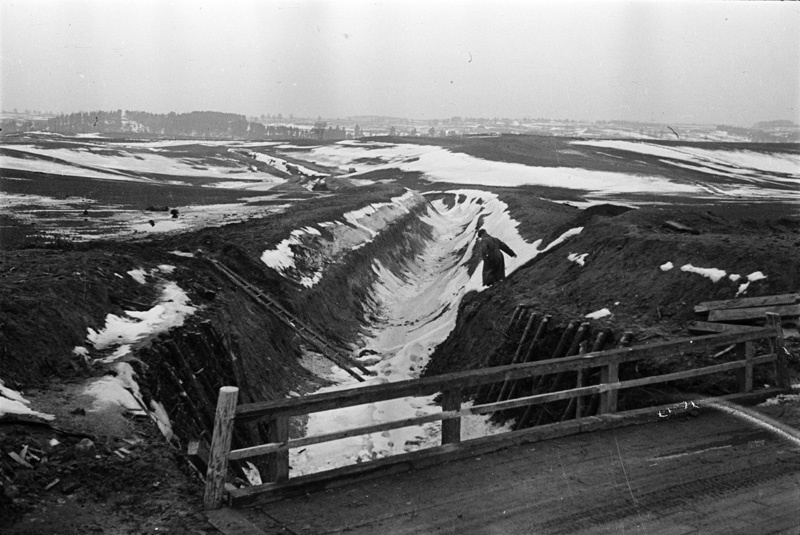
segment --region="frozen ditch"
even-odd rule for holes
[[[540,242],[528,243],[516,232],[517,223],[509,217],[506,205],[490,193],[471,190],[457,190],[457,203],[450,206],[439,200],[432,201],[422,220],[433,228],[433,237],[423,252],[415,258],[410,258],[401,266],[388,267],[375,260],[373,267],[378,279],[371,289],[379,321],[372,325],[359,345],[376,352],[379,358],[369,366],[377,375],[359,384],[342,370],[332,369],[330,378],[338,384],[319,390],[323,392],[417,378],[437,345],[444,341],[454,326],[460,300],[470,290],[481,290],[480,267],[470,276],[465,263],[472,256],[479,217],[484,216],[483,225],[489,233],[505,241],[518,254],[517,258],[508,258],[506,268],[509,273],[538,254]],[[315,445],[290,452],[291,477],[439,445],[441,424],[438,422]],[[331,431],[392,421],[439,412],[441,408],[431,397],[407,398],[312,414],[307,422],[306,435],[311,436]],[[462,438],[466,439],[504,431],[489,423],[484,416],[462,420]]]

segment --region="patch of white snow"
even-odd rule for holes
[[[588,255],[590,253],[577,254],[579,253],[570,253],[568,256],[568,260],[572,262],[574,262],[582,266],[586,265],[585,264],[585,259]]]
[[[607,307],[587,314],[586,313],[585,317],[591,319],[598,319],[612,315],[611,311]]]
[[[691,264],[686,264],[680,268],[681,271],[695,273],[701,275],[710,279],[715,283],[719,281],[723,277],[726,275],[726,271],[715,268],[702,268],[696,267]]]

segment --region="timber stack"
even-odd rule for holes
[[[703,302],[694,307],[694,311],[701,320],[689,323],[688,330],[693,333],[708,334],[748,330],[764,325],[766,314],[771,313],[779,315],[782,323],[793,323],[796,328],[800,317],[800,293],[785,294],[748,298]]]

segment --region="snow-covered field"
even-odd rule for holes
[[[303,153],[302,157],[324,166],[337,168],[344,172],[355,169],[351,176],[378,169],[397,168],[404,171],[421,172],[427,180],[475,186],[515,186],[531,185],[584,190],[595,196],[619,194],[660,194],[692,196],[702,198],[789,198],[800,201],[800,187],[793,191],[777,189],[773,186],[800,185],[800,156],[788,153],[767,154],[753,151],[711,150],[683,147],[677,148],[630,141],[580,141],[572,144],[628,150],[635,154],[648,154],[669,158],[669,163],[692,169],[703,175],[711,175],[715,178],[744,180],[752,184],[693,181],[679,181],[668,178],[655,171],[651,174],[602,171],[573,167],[543,167],[486,160],[436,146],[348,141],[315,148]]]
[[[149,147],[145,150],[133,150],[128,146],[79,144],[70,148],[57,147],[45,148],[35,145],[0,145],[0,148],[9,151],[0,158],[0,167],[68,176],[84,176],[114,180],[128,180],[151,181],[147,174],[167,175],[174,178],[173,183],[184,184],[190,178],[212,178],[258,181],[275,186],[286,181],[273,175],[255,170],[235,159],[215,160],[189,156],[171,157],[159,154],[160,147]]]

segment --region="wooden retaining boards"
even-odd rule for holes
[[[720,322],[746,320],[759,319],[763,319],[766,313],[774,313],[784,317],[795,317],[800,316],[800,304],[793,304],[789,305],[783,305],[743,308],[738,308],[714,310],[710,310],[708,320],[711,322]]]
[[[699,314],[709,312],[713,310],[771,306],[795,304],[800,302],[800,294],[795,293],[786,294],[758,297],[702,302],[694,307],[694,312]]]
[[[694,337],[676,342],[662,342],[644,346],[630,347],[569,357],[446,374],[424,378],[311,395],[293,399],[254,403],[237,406],[236,421],[245,421],[266,417],[301,415],[328,410],[409,396],[422,396],[434,394],[457,385],[462,389],[488,383],[575,370],[590,367],[598,367],[655,357],[672,355],[765,338],[773,338],[777,335],[775,327],[765,327],[746,331]]]
[[[622,413],[594,416],[519,430],[507,433],[439,446],[405,454],[293,478],[281,484],[271,483],[231,490],[228,494],[230,506],[239,507],[260,503],[270,502],[336,487],[356,482],[427,467],[451,461],[480,455],[519,445],[578,434],[654,422],[662,419],[665,412],[673,416],[680,416],[681,412],[674,404],[633,410]],[[759,402],[785,391],[778,388],[769,388],[754,392],[714,398],[706,401],[723,400],[742,404]],[[700,399],[694,402],[702,408],[704,400]]]

